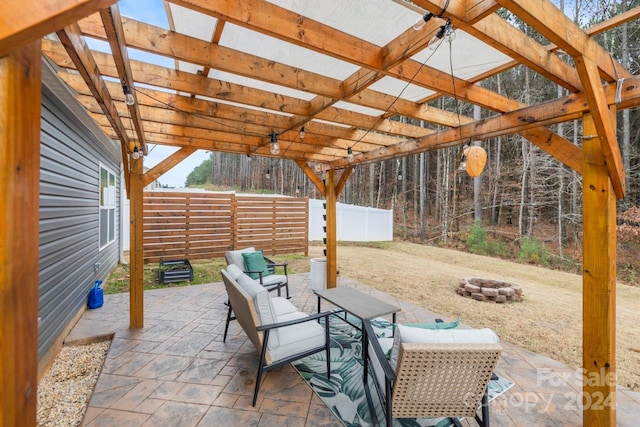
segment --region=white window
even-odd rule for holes
[[[99,241],[100,249],[102,249],[111,243],[115,241],[116,215],[116,183],[115,174],[104,166],[100,164],[100,184],[99,217]]]

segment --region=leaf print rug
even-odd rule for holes
[[[361,427],[377,425],[385,425],[383,412],[380,404],[375,397],[377,423],[373,423],[367,402],[362,379],[363,370],[361,334],[360,330],[345,322],[336,316],[331,316],[331,378],[327,380],[326,369],[326,354],[321,352],[291,363],[319,397],[347,427]],[[452,421],[448,418],[430,418],[428,419],[394,419],[394,427],[424,427],[428,426],[445,427],[453,425]],[[512,382],[502,378],[489,381],[489,400],[493,400],[513,386]],[[391,336],[391,323],[381,318],[371,321],[378,337]],[[373,388],[373,380],[370,376],[369,387]],[[360,322],[354,318],[350,319],[353,323]],[[371,391],[376,397],[375,391]]]

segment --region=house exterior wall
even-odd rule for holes
[[[44,67],[41,121],[41,156],[39,240],[39,311],[38,358],[42,358],[56,342],[61,342],[61,336],[87,304],[89,290],[97,279],[105,279],[119,260],[120,159],[118,146],[97,128],[93,128],[70,94],[65,93],[55,75],[47,74],[48,69]],[[101,165],[115,174],[115,240],[101,249],[99,239],[100,210],[99,203]]]

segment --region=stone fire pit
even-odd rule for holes
[[[522,300],[522,287],[518,284],[491,279],[477,278],[461,278],[457,294],[480,301],[487,301],[499,303],[510,302],[518,302]]]

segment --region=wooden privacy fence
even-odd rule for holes
[[[143,238],[144,260],[147,263],[157,262],[161,259],[204,259],[222,257],[225,251],[251,246],[264,250],[267,255],[290,253],[308,253],[308,199],[267,196],[246,196],[227,193],[183,192],[169,192],[149,191],[144,193],[144,234]]]

